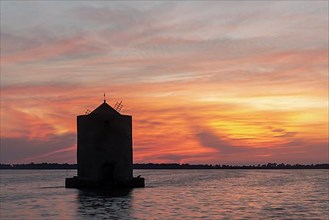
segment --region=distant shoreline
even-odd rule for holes
[[[140,164],[136,163],[138,164],[133,164],[133,169],[329,169],[329,164],[305,164],[307,165],[299,164],[285,164],[281,163],[279,164],[275,163],[271,163],[254,165],[221,165],[201,164],[197,165],[189,164],[167,163],[152,163]],[[53,169],[73,169],[71,170],[77,169],[77,164],[71,164],[63,163],[65,164],[51,163],[32,163],[28,164],[0,164],[0,169],[21,169],[19,170],[28,169],[50,170]]]

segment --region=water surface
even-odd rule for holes
[[[328,187],[329,170],[324,170],[135,170],[134,175],[141,175],[146,178],[146,188],[112,192],[104,191],[69,189],[64,188],[64,178],[76,175],[76,170],[1,170],[0,174],[1,180],[0,190],[1,194],[0,219],[120,219],[328,219],[329,212],[328,208],[329,196]]]

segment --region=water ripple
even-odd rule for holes
[[[64,182],[67,172],[60,170],[43,171],[21,170],[7,170],[1,172],[1,194],[0,219],[135,219],[328,219],[329,212],[328,207],[328,170],[135,170],[135,175],[141,175],[146,177],[146,188],[111,192],[99,190],[81,190],[64,188]],[[70,171],[69,176],[75,176],[77,171]]]

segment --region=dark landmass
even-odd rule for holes
[[[28,164],[0,164],[0,169],[77,169],[77,164],[70,164],[66,163],[62,164],[54,163],[30,163]]]
[[[202,164],[198,165],[182,164],[175,164],[177,163],[169,164],[163,164],[150,163],[146,164],[134,164],[134,169],[329,169],[329,164],[313,164],[309,165],[293,164],[295,165],[286,164],[280,163],[282,164],[273,163],[253,165],[220,165]]]
[[[133,169],[329,169],[329,164],[312,164],[308,165],[296,164],[290,165],[292,164],[282,164],[272,163],[253,165],[215,165],[207,164],[193,165],[189,164],[167,163],[149,163],[145,164],[133,164]],[[77,164],[70,164],[66,163],[62,164],[54,163],[31,163],[29,164],[0,164],[0,169],[77,169]]]

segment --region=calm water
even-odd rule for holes
[[[1,170],[1,202],[0,219],[123,219],[329,219],[328,201],[329,193],[328,182],[329,170],[134,170],[135,175],[141,175],[146,178],[146,188],[137,189],[114,193],[98,191],[86,191],[64,188],[64,178],[76,175],[76,171],[56,170]]]

